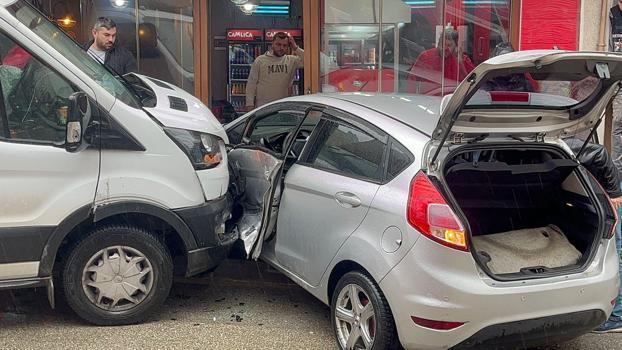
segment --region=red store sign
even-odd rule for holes
[[[259,29],[233,29],[231,30],[227,30],[227,40],[238,41],[249,41],[260,40],[263,35],[263,30]]]
[[[274,35],[279,32],[284,32],[295,38],[302,38],[302,30],[298,29],[267,29],[265,33],[265,39],[269,41],[271,41]]]

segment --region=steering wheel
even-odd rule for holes
[[[282,152],[284,143],[287,136],[290,132],[282,132],[277,134],[266,137],[263,137],[259,140],[261,145],[271,150],[277,152]]]

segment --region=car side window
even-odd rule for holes
[[[414,161],[414,157],[411,152],[402,145],[395,140],[392,140],[390,150],[387,169],[387,181],[392,179],[395,177],[410,165]]]
[[[285,136],[290,132],[294,131],[295,129],[304,117],[304,113],[298,112],[279,111],[262,118],[255,122],[248,136],[251,143],[258,143],[261,139],[272,140],[280,136]]]
[[[67,118],[69,102],[69,96],[79,90],[59,74],[35,57],[6,35],[0,32],[0,57],[2,58],[0,66],[0,82],[2,90],[3,104],[1,119],[3,131],[1,135],[6,140],[12,140],[24,142],[62,144],[65,139]]]
[[[383,163],[386,144],[368,133],[355,126],[330,120],[323,120],[318,127],[316,141],[310,149],[305,162],[314,167],[349,176],[376,181],[383,181]]]

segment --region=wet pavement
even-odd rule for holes
[[[213,273],[195,278],[177,280],[165,304],[159,312],[153,315],[144,324],[115,327],[98,327],[86,325],[61,303],[55,311],[49,307],[44,290],[20,290],[9,292],[0,292],[0,349],[109,349],[113,348],[136,349],[335,349],[336,345],[329,321],[329,309],[301,288],[290,282],[282,275],[264,265],[251,262],[228,262]],[[587,350],[622,349],[622,334],[595,335],[589,334],[574,341],[548,349],[583,349]]]

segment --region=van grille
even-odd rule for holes
[[[172,96],[168,96],[168,97],[170,104],[170,108],[173,109],[182,111],[187,112],[188,110],[188,106],[185,100],[181,98]]]

